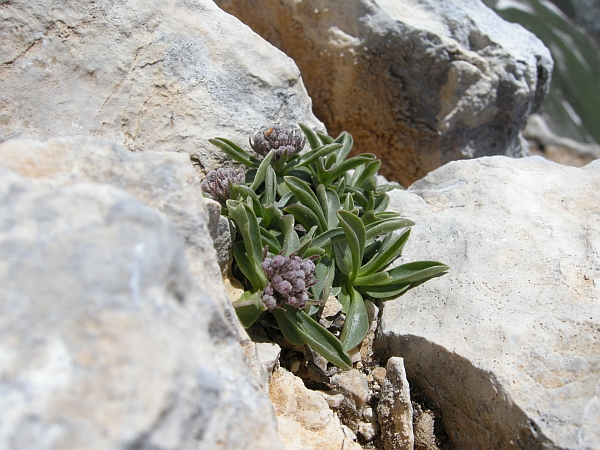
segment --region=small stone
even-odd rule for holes
[[[366,441],[370,441],[376,436],[378,427],[375,426],[375,424],[368,422],[361,422],[358,428],[358,432]]]
[[[363,367],[362,361],[361,363],[360,361],[356,363],[356,368],[358,369],[362,369]]]
[[[373,369],[372,369],[371,373],[375,381],[380,384],[382,383],[386,376],[386,369],[383,367],[379,366]]]
[[[372,374],[368,374],[367,373],[366,378],[370,385],[374,380],[374,378]],[[358,367],[358,364],[357,365]]]
[[[281,352],[281,347],[275,343],[261,342],[256,342],[256,349],[260,361],[267,373],[270,378],[274,370],[278,367],[279,363],[279,359]]]
[[[290,372],[294,373],[294,374],[298,372],[300,368],[300,362],[297,358],[293,357],[290,361]]]
[[[330,295],[325,304],[321,315],[322,317],[331,318],[338,314],[342,309],[342,305],[334,295]]]
[[[331,377],[331,382],[343,393],[353,401],[357,411],[361,411],[369,399],[370,390],[369,389],[365,374],[353,368],[352,370],[340,373]]]
[[[345,397],[341,394],[333,394],[323,391],[315,391],[322,395],[323,397],[327,402],[330,408],[334,409],[338,409],[340,408]]]
[[[381,426],[381,437],[383,444],[384,450],[412,450],[414,445],[413,424],[413,411],[410,399],[410,392],[402,358],[397,357],[393,357],[388,360],[386,367],[386,377],[383,381],[382,386],[381,398],[377,406],[377,411],[379,422]]]

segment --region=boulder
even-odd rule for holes
[[[233,328],[227,323],[213,294],[219,280],[199,286],[190,269],[180,231],[163,215],[126,192],[107,185],[85,182],[50,185],[0,168],[0,353],[1,357],[0,448],[15,449],[211,449],[281,449],[272,406],[247,365]]]
[[[148,150],[183,152],[190,156],[199,170],[204,172],[222,165],[227,158],[207,141],[218,136],[244,143],[250,134],[260,127],[274,122],[287,123],[305,122],[311,126],[322,127],[311,112],[311,103],[294,62],[233,17],[223,12],[210,0],[183,1],[129,0],[125,2],[76,0],[67,2],[13,0],[0,4],[0,142],[15,137],[32,137],[39,140],[74,135],[95,136],[114,141],[133,151]]]
[[[298,65],[313,101],[316,114],[333,134],[347,129],[356,141],[355,151],[374,153],[386,161],[381,174],[407,185],[448,161],[490,155],[522,156],[527,154],[527,146],[521,135],[528,115],[539,107],[548,90],[553,64],[549,52],[535,36],[518,25],[506,23],[478,0],[449,1],[427,0],[353,0],[341,2],[330,0],[282,0],[278,2],[255,0],[217,0],[217,4],[249,25],[258,33],[292,57]]]
[[[410,386],[418,386],[441,408],[445,427],[456,448],[515,449],[600,449],[600,390],[599,386],[600,348],[600,164],[597,160],[582,168],[565,167],[538,157],[515,159],[497,156],[449,163],[412,185],[407,191],[391,191],[391,209],[416,222],[403,256],[402,261],[438,260],[452,267],[446,275],[428,281],[385,305],[382,313],[380,347],[387,355],[403,357]]]

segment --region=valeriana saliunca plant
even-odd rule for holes
[[[275,125],[262,129],[249,139],[255,156],[228,140],[219,137],[210,141],[234,160],[248,167],[245,177],[230,172],[217,174],[209,173],[202,189],[223,204],[222,213],[232,221],[237,231],[233,246],[235,263],[245,278],[247,289],[239,300],[233,302],[238,316],[245,327],[249,327],[264,314],[272,314],[285,337],[296,345],[307,344],[332,363],[345,368],[351,367],[348,351],[360,344],[366,335],[369,327],[365,302],[397,298],[409,289],[448,270],[449,266],[433,261],[412,262],[393,267],[393,263],[399,258],[414,223],[393,212],[387,212],[389,186],[377,186],[376,175],[381,163],[373,154],[361,154],[348,158],[353,145],[352,137],[344,131],[335,139],[300,124],[301,130]],[[312,318],[331,294],[338,297],[346,317],[340,336],[336,337]],[[310,150],[301,151],[307,140]]]

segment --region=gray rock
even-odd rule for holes
[[[217,0],[217,4],[250,25],[255,31],[294,58],[301,71],[317,115],[333,134],[346,129],[354,136],[357,150],[373,152],[386,161],[382,174],[407,185],[448,161],[497,154],[520,156],[528,153],[521,135],[528,115],[539,107],[549,87],[552,65],[550,53],[536,37],[518,25],[506,23],[478,0],[449,1],[427,0],[355,0],[347,1],[319,0],[267,2],[260,0]]]
[[[123,2],[74,0],[69,2],[15,0],[1,3],[0,13],[0,142],[16,136],[40,139],[73,135],[91,135],[117,142],[134,151],[147,150],[184,152],[191,157],[201,172],[223,165],[226,156],[206,141],[217,136],[244,143],[256,129],[274,122],[288,123],[305,122],[313,126],[321,126],[311,113],[311,102],[293,61],[208,0],[167,0],[163,1],[129,0]]]
[[[0,168],[8,169],[25,176],[37,179],[46,186],[64,186],[80,182],[91,182],[109,185],[127,191],[143,203],[160,211],[174,224],[185,244],[185,251],[193,274],[201,285],[215,286],[210,293],[222,306],[222,310],[233,318],[232,323],[238,323],[224,289],[216,280],[220,280],[220,270],[215,260],[212,240],[209,235],[206,202],[200,193],[199,182],[187,155],[170,152],[145,152],[133,153],[114,143],[92,138],[74,137],[39,142],[25,139],[14,139],[0,145]]]
[[[24,178],[10,171],[0,170],[0,348],[2,377],[0,383],[0,448],[15,449],[218,449],[280,449],[273,408],[248,368],[234,331],[227,323],[210,291],[217,284],[198,286],[188,265],[180,232],[164,216],[121,190],[95,183],[78,183],[61,187],[44,187],[42,182]]]
[[[381,323],[382,343],[389,354],[403,357],[410,385],[419,386],[441,409],[445,427],[456,448],[600,449],[599,367],[600,363],[600,163],[594,162],[583,168],[561,166],[538,157],[519,159],[493,157],[449,163],[411,186],[407,191],[391,191],[391,208],[416,222],[402,260],[440,260],[452,268],[445,276],[432,279],[384,306]]]
[[[381,437],[385,450],[413,450],[415,438],[413,434],[413,412],[410,395],[410,390],[405,371],[403,359],[398,357],[390,357],[386,365],[386,375],[381,387],[381,397],[377,407],[378,416],[381,429]]]

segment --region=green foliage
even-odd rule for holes
[[[230,198],[223,207],[222,213],[232,221],[237,232],[233,248],[235,262],[246,279],[247,291],[234,304],[242,325],[249,327],[264,314],[271,313],[285,337],[296,345],[307,344],[329,361],[343,368],[351,368],[351,362],[347,352],[360,344],[368,333],[369,325],[365,303],[368,299],[389,300],[397,297],[409,289],[446,271],[449,267],[441,263],[424,261],[405,264],[392,268],[392,264],[400,255],[408,239],[412,222],[393,212],[387,212],[389,186],[377,186],[376,175],[381,163],[373,154],[362,154],[348,158],[353,145],[352,137],[344,131],[336,139],[299,124],[311,149],[303,153],[299,151],[305,141],[299,137],[300,130],[287,131],[278,126],[263,130],[251,140],[254,149],[265,155],[262,161],[226,139],[218,138],[210,141],[234,160],[247,166],[246,183],[229,184]],[[331,294],[337,294],[346,317],[339,339],[312,318]]]

